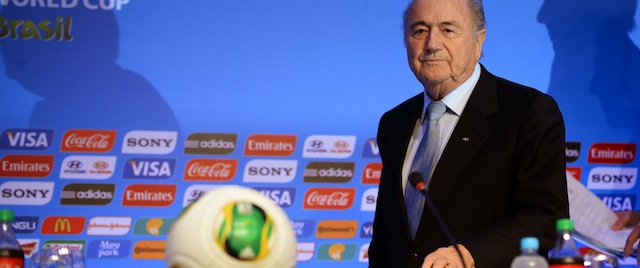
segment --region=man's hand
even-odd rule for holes
[[[623,252],[625,257],[628,257],[631,253],[634,243],[640,239],[640,212],[627,211],[623,212],[615,212],[619,218],[611,227],[612,230],[620,230],[626,227],[631,227],[635,226],[634,230],[631,232],[627,238]],[[638,258],[638,264],[640,267],[640,258]]]
[[[469,251],[462,245],[458,244],[458,247],[463,256],[466,267],[464,267],[456,250],[454,246],[444,247],[437,250],[426,256],[423,263],[422,268],[475,268],[475,262]]]

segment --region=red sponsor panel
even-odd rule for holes
[[[114,146],[116,137],[116,130],[68,130],[64,135],[62,139],[61,150],[63,152],[79,152],[102,153],[111,151]]]
[[[49,216],[44,219],[42,226],[41,233],[44,234],[69,235],[73,235],[80,234],[84,230],[85,222],[86,218],[82,216]]]
[[[184,181],[228,181],[235,177],[238,161],[234,159],[233,160],[227,159],[192,159],[186,165],[184,173]]]
[[[42,178],[48,176],[52,171],[54,156],[50,155],[4,155],[0,161],[0,177],[14,177],[37,178]]]
[[[347,209],[351,207],[354,201],[355,197],[355,188],[311,188],[306,192],[304,202],[304,209],[315,209],[338,210],[342,210]]]
[[[373,162],[375,163],[370,163],[366,165],[363,171],[362,178],[362,184],[372,184],[379,185],[382,169],[382,163],[380,162]]]
[[[171,205],[174,202],[176,194],[176,185],[143,184],[142,184],[132,184],[127,187],[124,192],[123,197],[122,206],[127,206],[159,207],[163,207]]]
[[[249,156],[291,156],[295,150],[297,137],[296,135],[274,135],[257,134],[249,136],[245,144],[244,155]]]
[[[588,159],[588,163],[607,164],[627,164],[631,163],[635,159],[636,151],[637,144],[629,143],[594,143],[589,149]]]
[[[570,174],[578,181],[582,180],[581,179],[581,174],[582,168],[580,167],[566,167],[566,172]]]

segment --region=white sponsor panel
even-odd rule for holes
[[[186,207],[197,200],[200,197],[210,190],[215,189],[213,188],[221,187],[218,185],[198,184],[194,184],[194,185],[189,186],[185,191],[183,202],[183,207]]]
[[[243,179],[244,182],[271,183],[287,183],[292,181],[295,177],[297,171],[298,161],[296,160],[266,160],[256,159],[248,162],[245,167]]]
[[[89,179],[102,180],[110,178],[114,172],[116,164],[116,156],[94,156],[72,155],[65,158],[61,164],[60,173],[60,179]]]
[[[122,145],[122,153],[127,154],[168,154],[174,151],[177,141],[178,131],[147,131],[135,130],[127,133],[124,138]]]
[[[315,248],[315,243],[311,242],[298,242],[297,245],[297,253],[298,251],[297,257],[297,261],[308,261],[312,259],[314,254]]]
[[[637,179],[638,169],[634,167],[596,167],[591,170],[588,177],[587,187],[588,189],[603,190],[630,190],[636,185]]]
[[[17,240],[23,250],[25,259],[26,258],[31,258],[34,254],[38,252],[39,250],[40,239],[22,238],[17,238]]]
[[[88,224],[86,233],[87,235],[104,236],[122,236],[128,234],[131,228],[132,221],[132,217],[115,217],[97,216],[90,219]]]
[[[362,196],[361,205],[361,211],[375,211],[376,207],[377,198],[378,192],[378,188],[371,188],[366,190]]]
[[[341,159],[350,157],[353,153],[355,148],[356,136],[326,135],[313,135],[306,138],[304,143],[303,156],[305,158],[336,158]]]
[[[368,252],[369,247],[369,243],[366,243],[360,247],[358,259],[359,262],[367,262],[369,261]]]
[[[0,204],[7,205],[44,205],[49,203],[53,194],[54,182],[35,182],[13,181],[9,181],[0,185]]]

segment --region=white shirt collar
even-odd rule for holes
[[[479,79],[481,71],[480,64],[476,63],[474,70],[471,76],[464,82],[448,94],[441,100],[447,107],[447,111],[451,111],[457,115],[457,117],[461,115],[472,92],[476,85]],[[424,122],[424,118],[426,115],[426,111],[428,104],[432,101],[427,94],[424,94],[424,104],[422,113],[421,122]]]

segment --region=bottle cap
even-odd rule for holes
[[[13,221],[14,219],[14,215],[13,210],[9,209],[0,209],[0,221]]]
[[[567,218],[561,218],[563,219],[558,219],[556,223],[556,230],[559,231],[570,231],[574,230],[574,226],[572,220]]]
[[[539,240],[535,237],[522,237],[520,245],[522,250],[527,249],[532,249],[536,251],[539,249]]]

